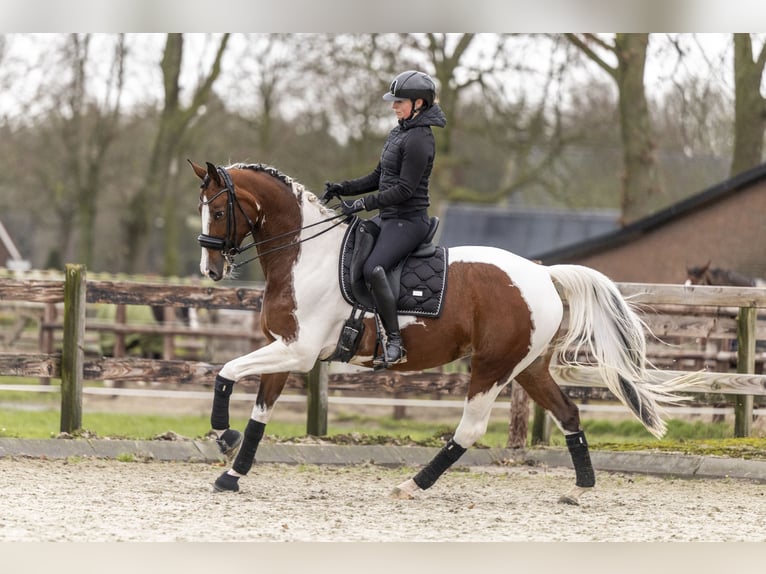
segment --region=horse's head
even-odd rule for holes
[[[687,274],[687,278],[684,285],[710,285],[711,283],[708,272],[710,267],[711,261],[709,261],[703,266],[694,266],[686,268]]]
[[[230,274],[233,268],[233,257],[241,251],[239,246],[247,235],[254,231],[258,213],[248,215],[241,204],[230,175],[227,171],[208,162],[206,169],[190,161],[189,162],[196,175],[202,180],[199,203],[202,225],[202,232],[198,239],[202,249],[200,264],[201,273],[215,281],[219,281]]]

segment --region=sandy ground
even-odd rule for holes
[[[201,463],[122,462],[114,460],[83,460],[55,461],[20,458],[0,460],[0,542],[19,541],[196,541],[370,541],[401,542],[434,541],[762,541],[766,541],[766,485],[734,480],[684,480],[599,472],[597,488],[582,498],[580,507],[557,504],[558,497],[573,485],[572,471],[539,467],[488,467],[451,471],[416,500],[404,501],[387,498],[392,487],[414,474],[411,468],[385,468],[369,465],[347,467],[259,464],[242,480],[240,493],[213,493],[210,484],[223,468]]]

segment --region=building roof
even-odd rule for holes
[[[449,247],[464,245],[484,245],[502,248],[525,257],[534,258],[536,254],[575,244],[592,237],[601,236],[618,228],[619,211],[615,210],[601,210],[579,211],[548,209],[516,208],[470,204],[449,204],[443,212],[439,244]]]
[[[600,235],[587,238],[575,243],[553,247],[549,250],[537,252],[534,257],[546,264],[553,264],[589,256],[631,242],[652,231],[717,202],[747,188],[752,184],[766,177],[766,164],[762,164],[715,185],[701,192],[621,228]]]

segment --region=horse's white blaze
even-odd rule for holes
[[[208,235],[210,227],[210,209],[208,204],[204,203],[203,202],[201,211],[202,233],[204,235]],[[205,247],[201,248],[200,269],[202,275],[207,276],[208,268],[208,253]]]

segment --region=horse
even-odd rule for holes
[[[647,365],[643,323],[610,279],[594,269],[576,265],[544,266],[498,248],[478,246],[450,247],[442,315],[434,318],[399,315],[399,323],[407,354],[407,362],[390,368],[401,371],[424,370],[470,355],[470,378],[461,418],[451,438],[417,474],[393,488],[391,498],[414,499],[436,482],[486,431],[493,402],[507,385],[516,380],[536,403],[548,411],[564,435],[575,473],[575,485],[558,499],[561,503],[578,504],[581,495],[595,486],[595,475],[577,407],[564,393],[549,373],[552,360],[576,362],[563,356],[566,349],[579,350],[594,358],[607,385],[654,436],[661,437],[666,429],[660,407],[680,401],[681,377],[663,383],[651,376]],[[210,425],[223,440],[222,449],[241,439],[232,467],[219,476],[213,485],[216,491],[239,491],[239,480],[251,470],[257,449],[290,371],[308,372],[317,361],[330,359],[352,306],[342,297],[337,276],[342,239],[353,218],[337,214],[297,181],[268,165],[238,163],[223,167],[207,162],[205,167],[188,160],[200,182],[199,203],[202,233],[198,238],[201,247],[200,272],[214,282],[232,276],[241,264],[235,257],[254,247],[266,278],[260,322],[269,344],[225,363],[216,376]],[[261,375],[257,398],[243,435],[229,428],[228,401],[235,383],[243,377]],[[376,345],[375,314],[367,312],[359,348],[348,363],[372,368]],[[569,329],[558,338],[564,307],[557,284],[569,305]]]
[[[688,267],[686,269],[687,274],[686,285],[705,285],[728,286],[761,287],[766,287],[766,280],[758,278],[753,278],[734,270],[718,268],[710,268],[711,261],[708,261],[705,265]]]

